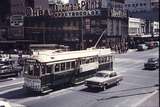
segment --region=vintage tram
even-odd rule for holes
[[[113,70],[113,57],[110,49],[86,49],[88,50],[72,51],[67,51],[63,52],[57,51],[39,51],[35,53],[29,58],[28,57],[25,61],[24,74],[24,88],[31,91],[42,92],[40,93],[46,92],[49,90],[51,90],[60,85],[68,84],[72,84],[76,83],[81,82],[85,79],[92,76],[98,71],[103,70]]]

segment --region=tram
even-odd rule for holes
[[[25,61],[24,74],[24,88],[31,91],[35,91],[37,92],[44,93],[57,87],[61,85],[68,84],[73,84],[81,82],[85,79],[92,76],[98,71],[103,70],[113,70],[113,57],[110,49],[85,49],[87,50],[73,51],[61,51],[63,52],[55,51],[50,51],[38,52],[34,53],[31,57],[26,59]]]

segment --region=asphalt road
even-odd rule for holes
[[[124,80],[120,82],[120,85],[116,86],[109,87],[108,89],[104,91],[100,90],[92,90],[83,85],[79,85],[56,90],[45,95],[38,95],[26,94],[24,90],[22,88],[22,84],[23,80],[22,79],[18,79],[7,82],[0,83],[0,97],[3,98],[8,99],[9,101],[18,103],[31,107],[159,107],[158,103],[159,99],[159,94],[158,90],[159,86],[159,70],[143,70],[144,62],[146,62],[148,58],[153,57],[158,57],[158,48],[155,49],[138,52],[132,51],[134,52],[129,52],[125,54],[117,54],[115,55],[114,66],[114,70],[120,73],[124,76]],[[13,83],[17,83],[17,86],[13,85]]]

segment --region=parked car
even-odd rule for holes
[[[102,88],[104,91],[108,85],[109,87],[110,85],[119,83],[119,81],[123,80],[123,76],[122,75],[118,75],[115,71],[110,71],[102,70],[104,71],[100,71],[95,74],[95,76],[85,80],[85,85],[89,87],[90,88],[95,88],[93,87],[98,88]]]
[[[140,51],[147,50],[148,48],[149,47],[145,44],[140,44],[137,46],[137,50]]]
[[[156,47],[154,42],[152,41],[153,42],[148,42],[144,43],[146,44],[147,47],[148,45],[148,49],[152,49]]]
[[[154,70],[155,69],[159,68],[159,58],[149,58],[147,62],[148,63],[144,63],[144,69]]]
[[[154,43],[155,47],[159,47],[159,41],[155,41]]]

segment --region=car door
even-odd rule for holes
[[[116,72],[112,72],[110,75],[111,80],[111,84],[112,84],[116,83],[118,78],[117,79],[117,75]]]

